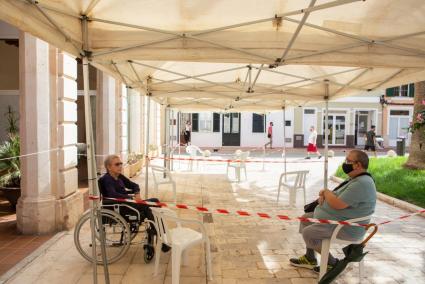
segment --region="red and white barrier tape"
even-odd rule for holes
[[[196,158],[179,158],[181,157],[172,158],[156,157],[156,159],[174,160],[189,161],[200,161],[219,162],[223,162],[227,163],[232,162],[242,162],[241,160],[235,159],[216,159]],[[248,163],[285,163],[285,161],[283,160],[272,161],[262,160],[246,160],[243,162]],[[317,161],[286,161],[287,164],[292,163],[322,163],[324,162],[319,160]]]
[[[350,226],[361,227],[365,227],[368,225],[362,224],[354,223],[343,221],[310,218],[300,217],[292,217],[285,215],[274,215],[266,213],[258,212],[254,213],[242,210],[232,211],[225,209],[209,209],[205,207],[199,206],[195,206],[183,204],[179,204],[159,202],[154,202],[143,200],[138,200],[118,198],[104,198],[104,199],[116,201],[120,202],[124,202],[148,205],[155,206],[172,208],[179,209],[183,209],[196,211],[202,213],[209,213],[223,215],[233,215],[243,217],[258,217],[266,219],[275,219],[289,221],[303,222],[307,222],[325,224],[330,224]],[[399,220],[405,219],[415,215],[425,213],[425,210],[420,210],[416,212],[389,220],[377,224],[378,226],[382,225]],[[99,196],[89,196],[89,200],[100,200]]]

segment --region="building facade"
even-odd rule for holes
[[[405,137],[407,145],[411,144],[408,127],[413,115],[414,84],[409,84],[371,93],[366,96],[348,97],[329,101],[329,118],[328,123],[329,135],[328,139],[330,147],[339,147],[348,148],[363,147],[365,143],[365,135],[372,125],[376,125],[376,133],[383,138],[385,147],[395,147],[398,137]],[[273,146],[283,147],[283,110],[262,114],[245,112],[241,113],[213,113],[209,112],[195,113],[182,113],[181,118],[182,131],[187,120],[192,122],[192,144],[202,147],[219,147],[228,146],[251,147],[261,147],[268,142],[267,133],[267,127],[270,121],[274,123],[273,131],[274,135]],[[302,148],[308,145],[309,128],[314,125],[318,133],[318,146],[323,148],[324,140],[325,118],[325,102],[305,106],[289,107],[285,110],[286,147]]]

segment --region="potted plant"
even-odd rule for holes
[[[0,147],[0,189],[3,193],[3,195],[11,204],[13,208],[16,208],[16,205],[21,192],[20,187],[21,174],[20,167],[20,163],[19,158],[12,158],[20,155],[20,148],[19,135],[9,135],[9,140],[3,143]]]
[[[138,167],[137,163],[138,161],[136,157],[135,153],[131,153],[128,155],[128,159],[127,162],[129,166],[130,170],[130,172],[129,176],[132,177],[136,175],[138,171]]]
[[[6,113],[8,124],[7,130],[8,132],[8,140],[3,143],[0,147],[0,191],[2,191],[3,195],[11,204],[15,210],[16,205],[21,193],[20,187],[21,175],[19,158],[16,157],[20,155],[20,141],[18,133],[18,119],[15,112],[12,109],[10,105]]]

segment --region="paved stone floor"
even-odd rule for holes
[[[303,254],[304,246],[301,236],[297,233],[298,224],[285,221],[213,215],[205,224],[212,243],[214,281],[206,281],[204,252],[200,246],[190,251],[188,266],[182,266],[180,283],[221,283],[225,284],[244,283],[317,283],[317,276],[309,270],[292,268],[288,263],[289,258]],[[276,203],[277,183],[283,168],[282,164],[266,164],[263,172],[261,164],[252,163],[248,165],[248,179],[238,183],[233,181],[234,174],[231,170],[228,178],[225,174],[225,167],[224,163],[200,164],[198,172],[187,172],[185,163],[180,162],[181,170],[172,173],[177,182],[178,202],[214,208],[242,209],[257,212],[277,213],[297,216],[302,213],[302,193],[298,194],[296,210],[287,207],[288,193],[283,191],[279,204]],[[425,218],[415,216],[403,222],[393,223],[383,226],[367,246],[368,253],[365,263],[367,277],[363,283],[425,283]],[[73,243],[73,231],[66,233],[11,279],[8,283],[92,283],[91,265],[78,254]],[[143,251],[140,245],[134,244],[124,258],[109,267],[111,283],[171,283],[170,253],[162,253],[160,273],[157,277],[152,277],[153,263],[147,264],[143,263]],[[301,158],[289,158],[288,170],[309,169],[307,196],[308,201],[313,199],[322,187],[323,181],[323,164],[314,159],[307,163]],[[381,221],[407,213],[379,201],[374,221]],[[335,283],[357,283],[359,278],[356,264],[350,266]],[[171,201],[171,189],[165,186],[159,189],[159,198],[165,201]],[[193,211],[179,210],[179,216],[207,220]],[[342,156],[330,159],[330,173],[334,172],[337,166],[342,160]],[[341,247],[336,247],[331,250],[337,255],[341,255]],[[143,176],[134,179],[143,185]],[[173,165],[178,168],[179,162]]]

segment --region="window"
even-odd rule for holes
[[[220,114],[218,113],[213,113],[213,132],[220,132]]]
[[[197,113],[193,113],[192,116],[192,132],[198,132],[199,126],[199,114]]]
[[[212,132],[213,130],[213,114],[211,113],[199,113],[199,132]]]
[[[407,110],[390,110],[390,115],[405,116],[409,116],[409,111]]]
[[[305,109],[304,112],[304,114],[315,114],[315,110],[313,109]]]
[[[407,84],[409,85],[404,85],[386,89],[386,96],[391,97],[414,97],[414,84]]]
[[[290,120],[286,120],[285,122],[285,126],[288,126],[286,127],[291,126],[291,121]]]
[[[265,115],[263,114],[259,114],[253,113],[252,128],[252,132],[255,133],[264,133],[265,131],[265,120],[266,122]]]

